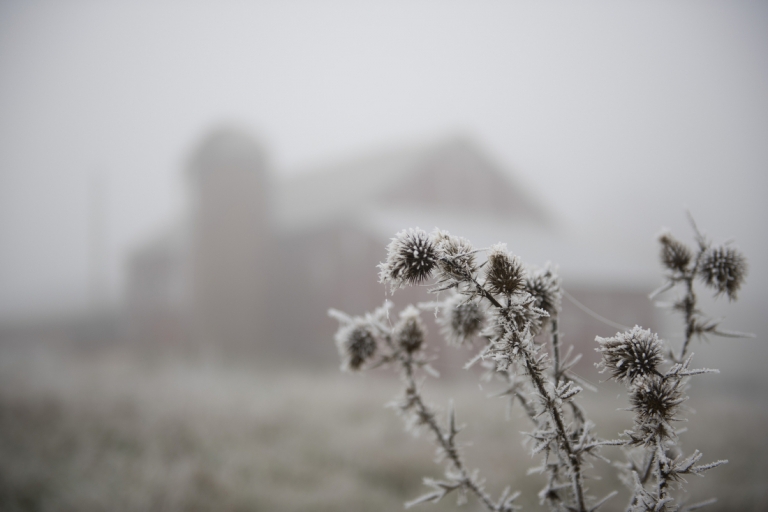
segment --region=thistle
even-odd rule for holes
[[[662,265],[672,272],[666,275],[666,282],[652,297],[680,286],[684,293],[671,303],[671,309],[683,315],[685,328],[683,344],[677,356],[669,349],[674,364],[664,371],[662,365],[663,342],[653,334],[638,327],[612,338],[597,338],[603,358],[598,366],[611,371],[613,378],[625,382],[629,387],[630,410],[635,414],[633,429],[624,433],[629,440],[628,445],[642,452],[641,464],[628,452],[627,474],[623,478],[631,488],[632,496],[627,511],[638,512],[652,510],[677,511],[682,509],[674,504],[669,485],[673,482],[683,482],[683,475],[703,473],[727,462],[722,460],[702,465],[695,464],[703,455],[697,450],[690,456],[684,458],[677,444],[678,432],[672,426],[686,399],[684,392],[689,377],[717,371],[708,369],[690,369],[692,355],[688,355],[688,347],[693,337],[709,334],[733,337],[744,337],[742,333],[723,331],[719,328],[720,320],[709,319],[698,307],[693,281],[697,278],[717,292],[715,296],[725,293],[732,301],[743,282],[746,271],[746,261],[738,251],[727,246],[712,248],[709,241],[700,232],[691,218],[698,249],[694,252],[666,232],[659,237]],[[683,510],[693,510],[701,505],[693,505]]]
[[[486,272],[486,285],[489,292],[495,295],[503,295],[510,296],[523,289],[525,282],[525,272],[521,262],[517,257],[512,255],[508,252],[505,244],[497,244],[492,247],[488,257]]]
[[[468,299],[464,296],[460,294],[456,294],[444,302],[438,322],[442,327],[441,331],[447,342],[452,345],[457,346],[465,344],[481,332],[486,321],[486,314],[479,302],[474,299]]]
[[[684,273],[688,268],[692,259],[692,254],[690,249],[684,244],[673,237],[668,231],[664,231],[659,236],[659,241],[661,245],[661,250],[660,257],[663,265],[674,272]]]
[[[712,247],[711,243],[698,229],[689,213],[689,219],[694,232],[698,248],[695,253],[691,252],[686,245],[673,238],[668,232],[663,232],[659,239],[661,245],[662,263],[673,272],[666,275],[665,283],[651,294],[651,298],[675,288],[683,288],[683,294],[677,297],[671,304],[672,309],[683,314],[685,325],[684,339],[679,355],[672,358],[677,362],[682,363],[686,356],[690,343],[694,337],[703,337],[708,334],[730,337],[749,337],[753,335],[722,330],[719,326],[720,320],[707,317],[698,307],[698,300],[694,288],[694,283],[697,279],[716,292],[715,297],[725,294],[731,300],[736,300],[747,273],[747,259],[736,249],[727,245]]]
[[[335,338],[337,347],[342,361],[342,370],[347,371],[357,371],[361,370],[365,363],[371,359],[375,354],[377,350],[377,343],[372,330],[368,324],[360,319],[356,319],[338,330]]]
[[[601,371],[610,370],[612,378],[620,382],[631,383],[638,377],[655,375],[658,371],[657,367],[663,362],[661,342],[656,335],[649,330],[644,330],[636,325],[632,330],[622,333],[617,333],[615,337],[607,338],[596,337],[596,341],[601,345],[595,350],[602,353],[602,360],[597,366]]]
[[[682,509],[674,503],[669,483],[683,481],[683,474],[700,474],[727,461],[698,465],[700,451],[683,458],[677,444],[678,433],[672,426],[682,411],[688,378],[716,370],[691,369],[686,347],[695,334],[739,335],[719,330],[719,321],[707,319],[697,307],[693,286],[695,278],[734,300],[746,273],[746,259],[731,247],[713,248],[697,230],[698,251],[693,251],[667,233],[660,235],[661,261],[668,272],[661,293],[682,284],[686,291],[672,306],[685,317],[686,333],[680,355],[676,357],[656,334],[638,326],[609,338],[596,338],[602,358],[597,367],[628,387],[630,410],[634,415],[633,429],[625,431],[622,439],[602,440],[593,433],[594,426],[576,400],[583,387],[591,387],[571,371],[579,356],[571,357],[569,350],[561,359],[558,317],[563,290],[559,278],[551,268],[526,272],[522,262],[499,243],[486,250],[475,250],[468,240],[436,229],[431,235],[417,228],[399,231],[388,246],[386,261],[380,264],[380,281],[394,289],[421,284],[433,278],[433,293],[453,288],[452,296],[440,302],[419,305],[423,308],[436,306],[440,330],[450,345],[466,345],[475,335],[486,342],[466,367],[478,362],[489,371],[483,377],[499,377],[507,387],[501,394],[521,404],[531,423],[532,452],[544,456],[539,471],[546,474],[546,484],[538,496],[554,511],[593,512],[614,495],[615,491],[599,500],[587,495],[584,472],[593,459],[607,460],[598,451],[605,445],[621,446],[629,455],[623,480],[630,486],[631,498],[627,510],[633,512],[694,510],[704,504],[692,505]],[[452,406],[441,421],[439,413],[427,404],[415,377],[420,370],[430,375],[425,338],[426,329],[417,308],[409,305],[391,325],[387,305],[372,314],[354,318],[332,311],[341,323],[336,338],[344,369],[355,370],[386,365],[396,366],[406,387],[397,407],[410,426],[431,432],[440,460],[447,461],[444,480],[424,479],[433,490],[405,505],[439,501],[453,492],[461,503],[471,494],[490,512],[512,512],[518,493],[503,492],[497,501],[490,498],[476,472],[469,472],[455,439],[459,432]],[[487,260],[477,264],[483,252]],[[670,353],[670,363],[661,355]]]
[[[400,313],[400,319],[394,329],[394,337],[397,344],[404,350],[409,353],[417,352],[423,345],[425,336],[425,328],[421,320],[419,310],[413,306],[409,306]]]
[[[545,268],[547,269],[531,272],[527,275],[524,281],[524,290],[535,299],[534,307],[545,311],[549,316],[553,316],[559,312],[562,298],[562,294],[559,277],[549,268]]]
[[[649,375],[645,375],[633,382],[630,398],[631,410],[635,413],[638,426],[643,429],[656,429],[659,424],[667,424],[676,419],[675,416],[681,403],[685,400],[679,379],[667,379]],[[659,433],[663,437],[668,437],[669,433]]]
[[[398,232],[387,247],[387,260],[379,265],[380,271],[378,280],[382,283],[388,283],[392,291],[405,286],[421,284],[431,276],[437,262],[438,256],[435,244],[426,232],[417,228]]]
[[[716,290],[718,295],[725,293],[730,300],[735,300],[746,275],[747,271],[746,259],[737,249],[727,246],[707,249],[702,256],[700,265],[701,279],[707,286]]]
[[[477,270],[475,258],[475,251],[470,242],[464,238],[451,235],[447,231],[435,230],[433,237],[437,250],[438,259],[437,264],[439,274],[439,280],[438,284],[447,284],[447,287],[453,287],[470,278]]]

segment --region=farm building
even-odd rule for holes
[[[477,248],[502,241],[528,264],[540,267],[550,262],[558,267],[568,293],[604,316],[623,324],[654,326],[653,310],[646,296],[653,281],[626,262],[616,248],[599,246],[582,234],[568,229],[477,144],[466,137],[450,137],[433,143],[394,148],[287,173],[273,171],[262,145],[244,131],[229,127],[210,132],[190,155],[185,175],[189,188],[189,206],[179,221],[137,247],[128,260],[128,313],[132,336],[157,343],[189,345],[211,352],[248,353],[259,356],[287,354],[322,360],[334,357],[330,341],[336,325],[325,313],[330,306],[359,315],[383,303],[385,288],[377,282],[377,264],[384,259],[388,239],[404,227],[441,228],[470,239]],[[561,322],[567,341],[581,345],[617,330],[590,318],[572,303],[565,300]],[[434,300],[424,288],[398,291],[393,298],[396,310],[411,302]]]

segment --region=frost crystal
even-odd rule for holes
[[[357,371],[375,354],[377,347],[376,341],[368,323],[360,319],[356,319],[351,323],[339,328],[336,335],[336,342],[342,361],[342,370]]]
[[[426,232],[418,228],[411,228],[397,233],[388,246],[387,261],[379,264],[380,271],[379,277],[380,283],[389,283],[392,290],[409,285],[420,284],[430,277],[437,261],[437,254],[435,244]]]
[[[496,294],[502,294],[510,296],[523,289],[524,285],[525,274],[522,263],[517,256],[512,255],[508,252],[505,244],[497,244],[492,246],[488,258],[488,263],[486,269],[486,283],[491,293]]]
[[[655,374],[659,364],[663,362],[661,343],[657,336],[649,330],[644,330],[636,325],[633,329],[609,338],[596,337],[596,341],[601,345],[595,350],[602,353],[602,361],[596,365],[603,371],[607,369],[612,373],[611,377],[619,381],[632,382],[636,377]]]
[[[708,249],[704,254],[701,261],[701,277],[705,284],[717,290],[717,296],[725,292],[730,300],[735,300],[746,275],[747,271],[746,259],[737,249],[726,246]]]

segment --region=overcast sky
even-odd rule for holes
[[[654,235],[663,224],[687,236],[684,209],[689,207],[703,228],[717,240],[734,237],[750,258],[753,296],[768,282],[760,263],[768,261],[768,205],[768,4],[737,2],[413,2],[24,2],[0,1],[0,316],[82,302],[87,295],[89,186],[95,173],[103,176],[111,292],[117,297],[125,251],[173,219],[183,204],[181,165],[192,145],[212,124],[237,121],[258,132],[280,172],[400,142],[427,141],[458,132],[470,135],[569,228],[588,236],[605,235],[601,243],[619,244],[656,266]]]

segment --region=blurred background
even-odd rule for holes
[[[663,282],[656,237],[663,226],[692,244],[688,210],[712,242],[733,241],[750,260],[748,279],[736,303],[702,294],[702,308],[731,329],[756,333],[756,339],[696,343],[694,363],[723,371],[693,383],[684,450],[702,449],[705,460],[730,459],[730,464],[689,485],[689,499],[720,498],[710,510],[765,510],[768,506],[767,299],[768,219],[768,5],[758,2],[541,3],[537,2],[0,2],[0,510],[393,510],[422,492],[421,477],[441,475],[429,442],[404,434],[400,419],[383,405],[398,395],[399,381],[384,368],[365,375],[340,375],[329,307],[361,315],[386,299],[376,268],[393,233],[407,227],[444,228],[484,248],[502,240],[530,266],[558,265],[565,289],[582,305],[565,299],[561,320],[564,342],[585,354],[578,373],[596,384],[594,336],[611,336],[617,329],[583,312],[586,307],[616,324],[654,328],[674,346],[682,340],[680,320],[653,306],[647,294]],[[525,471],[537,463],[520,443],[526,420],[478,384],[477,375],[458,370],[473,352],[448,349],[427,317],[442,379],[426,383],[425,393],[439,406],[454,397],[472,467],[481,468],[494,495],[507,485],[524,491],[526,508],[535,508],[542,479]],[[621,388],[602,387],[584,401],[602,436],[613,439],[632,423]],[[610,465],[595,466],[594,494],[620,485]],[[394,294],[395,310],[431,297],[417,288]],[[605,510],[623,510],[628,493],[622,492]],[[455,510],[448,499],[431,509]]]

